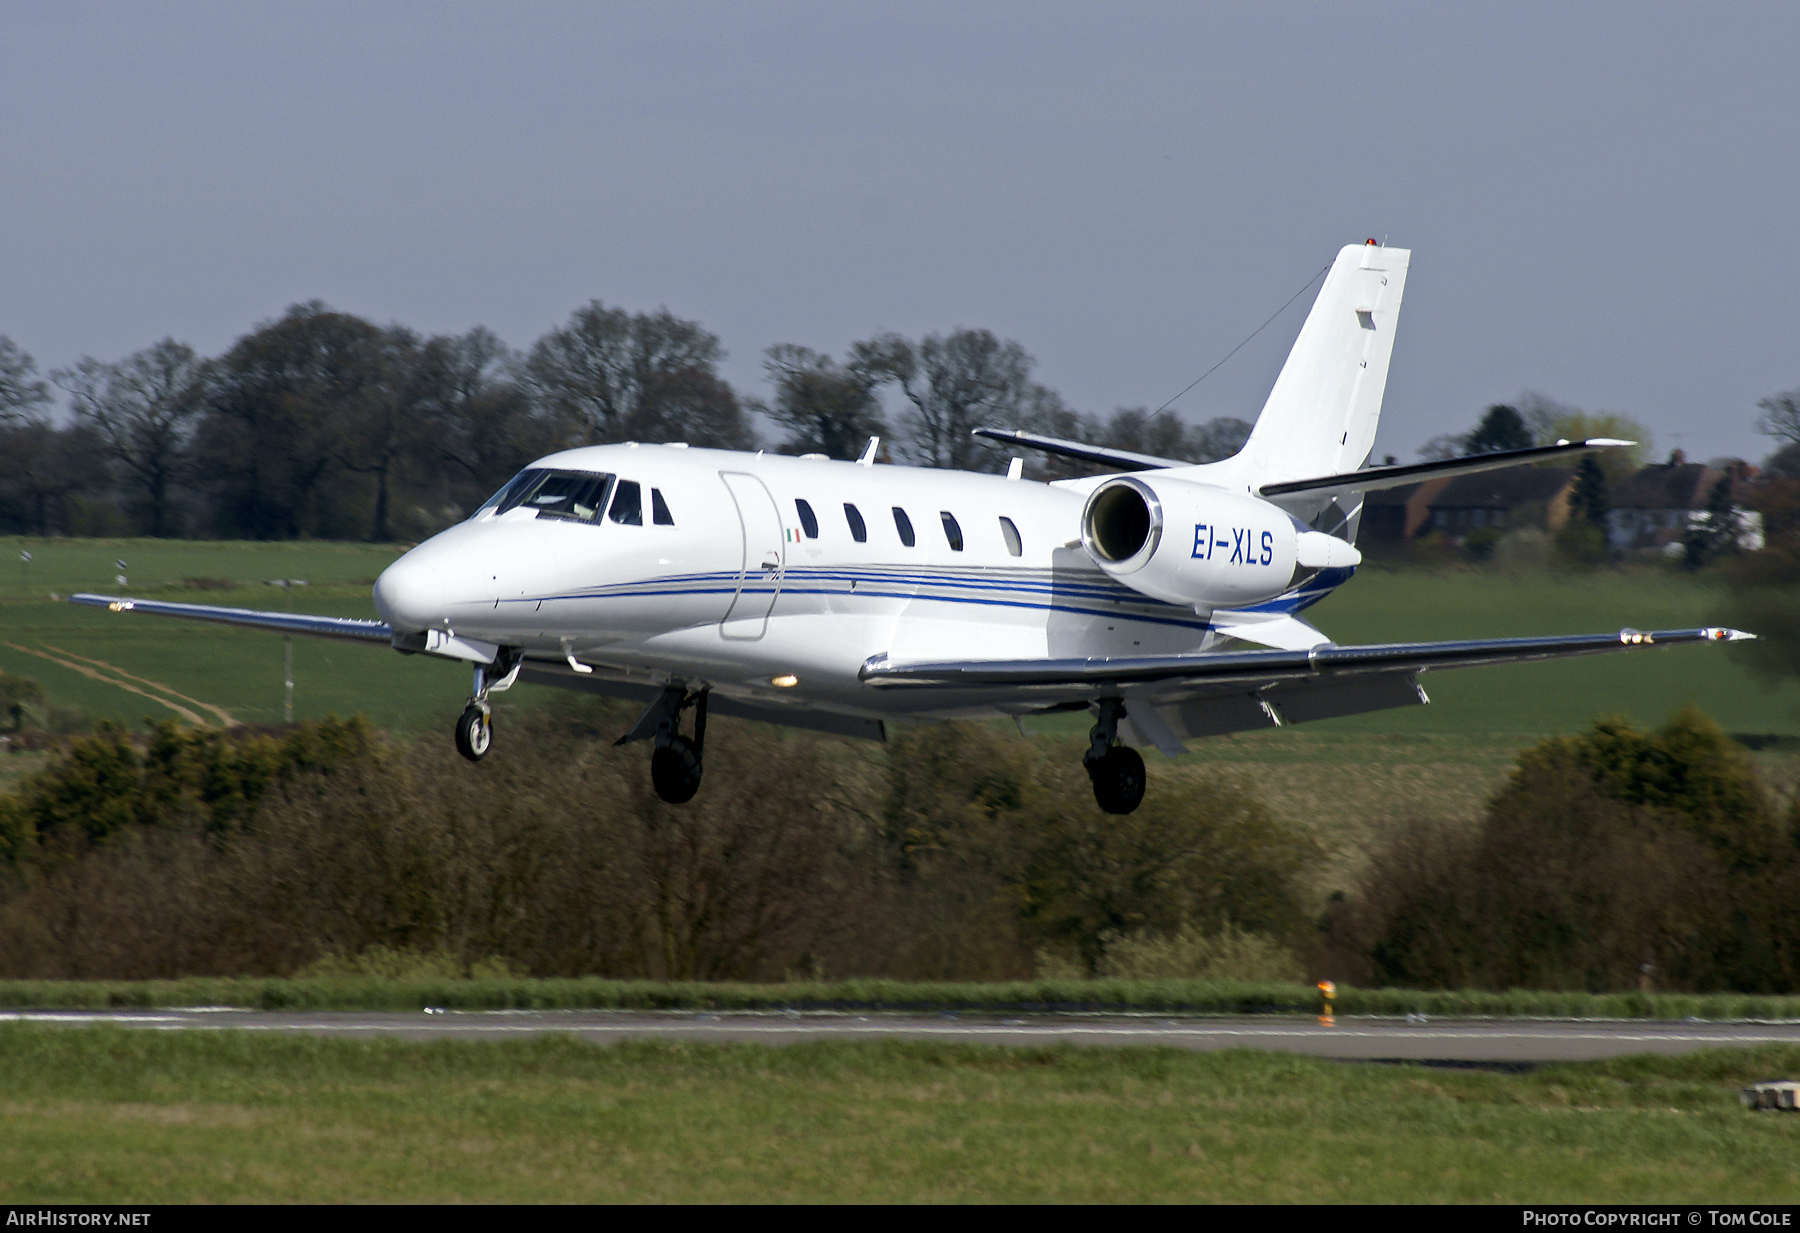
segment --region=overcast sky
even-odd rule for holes
[[[1084,411],[1163,403],[1240,341],[1347,243],[1381,237],[1415,251],[1377,449],[1409,457],[1428,436],[1469,428],[1486,405],[1527,391],[1644,421],[1658,449],[1761,458],[1773,445],[1754,431],[1759,397],[1800,385],[1800,5],[923,3],[511,4],[119,4],[9,0],[0,15],[0,327],[48,369],[89,354],[112,360],[170,335],[208,354],[302,299],[435,333],[485,325],[522,348],[590,299],[699,319],[731,352],[725,374],[745,395],[762,396],[761,349],[785,341],[834,352],[874,332],[984,327],[1021,342],[1038,360],[1037,377]],[[1311,296],[1176,406],[1188,419],[1255,415]]]

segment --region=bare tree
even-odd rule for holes
[[[186,473],[186,448],[201,407],[200,381],[204,364],[191,347],[167,338],[112,365],[85,356],[73,367],[52,372],[52,380],[71,395],[71,407],[78,421],[90,427],[102,442],[107,455],[121,465],[130,484],[140,490],[148,507],[149,534],[158,538],[174,534],[171,516],[172,491]]]
[[[869,361],[896,381],[913,407],[905,421],[905,449],[914,459],[926,465],[959,469],[993,469],[1000,455],[977,449],[969,433],[981,424],[1008,425],[1015,421],[1030,398],[1032,358],[1017,342],[999,340],[988,330],[957,329],[947,336],[929,335],[916,345],[895,334],[882,335],[861,346]]]
[[[740,445],[750,440],[736,401],[715,370],[724,353],[715,335],[662,309],[653,314],[632,314],[596,300],[575,312],[567,325],[551,331],[534,344],[521,373],[544,408],[565,420],[573,439],[590,444],[635,438],[686,439],[697,445]]]
[[[1243,448],[1253,429],[1253,424],[1235,417],[1216,417],[1189,430],[1190,450],[1189,456],[1200,462],[1217,461],[1234,456]]]
[[[420,361],[426,375],[427,398],[423,411],[433,433],[442,499],[459,514],[465,514],[529,461],[557,449],[560,431],[547,413],[540,415],[519,375],[521,358],[485,327],[477,327],[460,336],[434,336],[425,343]]]
[[[356,533],[361,492],[342,482],[344,444],[386,378],[384,331],[366,321],[315,301],[291,307],[281,319],[263,324],[208,366],[204,414],[194,436],[196,478],[208,485],[215,502],[214,518],[223,532],[263,539],[303,535],[342,536]]]
[[[862,343],[863,352],[853,349],[850,363],[840,364],[830,357],[793,344],[777,344],[766,349],[764,368],[775,393],[773,401],[756,407],[788,430],[789,436],[783,447],[796,453],[822,453],[835,458],[856,457],[869,437],[886,433],[877,388],[889,378],[877,355]]]
[[[1758,423],[1759,430],[1789,443],[1800,444],[1800,388],[1767,397],[1759,401],[1758,405],[1764,412]]]
[[[368,340],[361,361],[368,367],[353,414],[345,416],[336,456],[338,464],[351,473],[371,476],[374,486],[369,536],[373,542],[389,542],[394,538],[392,512],[394,490],[404,470],[427,452],[432,426],[421,410],[428,399],[432,373],[422,361],[423,343],[413,331],[394,325]]]
[[[1120,408],[1099,431],[1098,442],[1110,447],[1183,461],[1210,462],[1232,456],[1242,448],[1253,427],[1250,423],[1233,417],[1217,417],[1203,424],[1190,426],[1172,415],[1147,414],[1142,408]]]
[[[92,515],[103,510],[111,494],[100,441],[92,429],[80,423],[59,430],[45,418],[34,418],[10,427],[0,427],[0,523],[40,537],[55,534],[92,534]]]
[[[10,337],[0,334],[0,425],[14,424],[35,418],[51,397],[47,383],[35,378],[36,364],[32,357],[16,345]]]

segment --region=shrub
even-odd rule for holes
[[[1228,922],[1210,933],[1185,923],[1169,933],[1147,931],[1134,935],[1107,939],[1096,976],[1138,980],[1221,978],[1256,982],[1271,981],[1303,982],[1306,971],[1289,948],[1267,934],[1243,930]]]
[[[1638,731],[1619,718],[1603,718],[1582,736],[1553,738],[1523,752],[1511,777],[1491,802],[1481,826],[1465,834],[1417,821],[1375,859],[1358,892],[1327,913],[1326,926],[1335,961],[1359,980],[1414,986],[1607,990],[1633,988],[1644,974],[1679,989],[1769,991],[1790,987],[1800,975],[1800,948],[1787,904],[1800,868],[1800,851],[1780,822],[1748,759],[1704,715],[1687,707],[1654,735]]]

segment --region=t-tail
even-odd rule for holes
[[[1375,439],[1411,254],[1409,249],[1383,247],[1372,240],[1339,252],[1242,451],[1233,460],[1233,478],[1256,491],[1274,483],[1356,471],[1366,463]]]

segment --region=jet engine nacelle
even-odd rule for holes
[[[1361,561],[1355,548],[1337,537],[1308,530],[1280,508],[1268,502],[1205,485],[1148,475],[1117,476],[1095,489],[1087,501],[1081,521],[1082,544],[1100,569],[1128,587],[1167,602],[1206,608],[1234,608],[1275,598],[1318,569],[1352,566]]]

